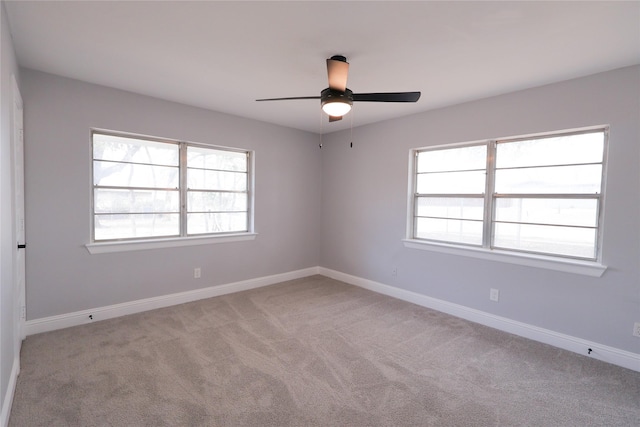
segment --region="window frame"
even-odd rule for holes
[[[254,229],[255,205],[255,152],[252,150],[172,139],[138,134],[93,128],[90,133],[91,142],[90,203],[90,242],[85,246],[90,253],[100,253],[183,246],[230,242],[248,240],[253,240],[257,234]],[[178,182],[179,214],[178,235],[133,237],[95,240],[95,189],[99,187],[94,184],[94,138],[96,134],[141,140],[178,146]],[[246,175],[247,219],[246,230],[208,233],[197,233],[187,234],[187,217],[189,213],[187,200],[189,189],[187,185],[187,151],[188,147],[208,149],[247,154]],[[126,189],[135,187],[122,187]]]
[[[417,148],[410,150],[409,165],[408,200],[406,236],[403,240],[405,247],[442,252],[512,263],[528,265],[601,277],[606,268],[602,263],[602,246],[604,223],[604,211],[609,134],[609,125],[599,125],[580,128],[516,136]],[[482,227],[482,243],[478,245],[416,237],[417,203],[421,194],[417,193],[418,161],[418,154],[422,152],[477,146],[487,146],[485,191],[483,195],[484,201]],[[603,148],[600,190],[598,194],[565,193],[561,194],[547,193],[509,193],[499,194],[495,193],[496,157],[497,144],[583,134],[603,132]],[[494,245],[494,233],[496,221],[495,213],[497,202],[500,198],[521,196],[531,198],[564,198],[597,199],[595,235],[594,258],[503,248]],[[462,197],[478,195],[459,195]],[[453,196],[445,192],[445,196]]]

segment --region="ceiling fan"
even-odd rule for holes
[[[258,99],[255,101],[273,101],[286,100],[319,99],[321,100],[322,109],[329,117],[330,122],[341,120],[344,115],[348,113],[351,109],[353,102],[416,102],[420,98],[421,92],[394,92],[372,93],[354,93],[346,87],[348,74],[349,64],[344,56],[340,55],[335,55],[326,60],[327,64],[329,87],[321,91],[320,96],[291,97],[279,98]]]

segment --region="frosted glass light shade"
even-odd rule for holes
[[[348,113],[351,109],[351,105],[345,102],[337,101],[332,102],[327,102],[322,105],[322,109],[327,115],[335,117],[339,117],[344,115]]]

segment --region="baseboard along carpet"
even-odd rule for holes
[[[473,323],[322,276],[312,276],[260,288],[27,337],[22,347],[21,364],[9,426],[28,426],[636,426],[640,417],[640,373]]]

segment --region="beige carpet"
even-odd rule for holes
[[[9,426],[504,426],[640,426],[640,373],[618,367],[498,331],[317,275],[263,288],[28,337],[22,349],[22,364]]]

